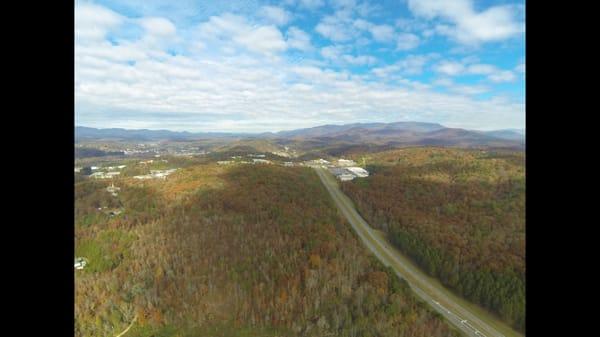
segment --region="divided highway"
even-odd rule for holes
[[[340,190],[336,178],[323,168],[314,168],[322,182],[332,197],[336,205],[361,239],[383,264],[392,268],[398,276],[407,281],[413,291],[423,300],[455,326],[466,336],[477,337],[504,337],[523,336],[523,334],[515,331],[507,325],[483,310],[454,295],[439,283],[427,275],[396,249],[389,244],[381,234],[371,228],[363,218],[359,215],[350,199]]]

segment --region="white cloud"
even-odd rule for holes
[[[385,24],[379,25],[374,24],[363,19],[357,19],[352,22],[352,26],[360,30],[369,32],[373,38],[375,40],[379,42],[393,42],[395,37],[395,31],[393,27],[389,25]]]
[[[356,56],[346,53],[348,50],[348,48],[343,46],[337,45],[333,45],[331,46],[327,46],[321,49],[320,54],[321,52],[322,57],[335,63],[339,65],[341,64],[360,65],[373,65],[377,63],[377,58],[370,55],[356,55]]]
[[[309,51],[313,49],[313,47],[311,44],[311,39],[309,34],[300,29],[296,27],[290,27],[287,31],[287,44],[289,48],[298,49],[304,51]]]
[[[285,40],[277,27],[270,25],[253,25],[243,17],[230,14],[214,15],[188,32],[178,25],[171,40],[184,37],[185,44],[179,46],[186,52],[176,55],[166,54],[166,44],[145,44],[145,36],[126,41],[108,42],[105,34],[120,25],[123,20],[138,21],[119,16],[105,9],[98,12],[108,14],[96,24],[82,23],[76,30],[89,30],[76,41],[75,56],[75,102],[77,124],[101,127],[152,128],[201,131],[261,131],[287,129],[365,119],[388,121],[405,120],[436,121],[448,126],[474,128],[500,128],[523,127],[524,104],[503,98],[477,99],[470,98],[483,86],[472,88],[455,88],[455,92],[441,93],[433,91],[428,85],[400,77],[406,74],[418,74],[437,55],[413,55],[387,66],[373,69],[369,74],[358,75],[347,71],[327,69],[328,63],[320,59],[295,64],[284,57],[269,57],[290,48],[303,50],[310,46],[310,35],[293,26],[287,30]],[[322,56],[328,55],[346,64],[369,65],[378,61],[369,55],[355,55],[351,46],[320,50]],[[169,32],[168,26],[152,25],[144,34],[153,36]],[[394,81],[372,80],[375,76],[394,76]],[[336,16],[345,22],[352,21],[351,16],[341,13]],[[467,69],[476,63],[472,61],[460,63]],[[76,8],[76,16],[82,17]]]
[[[525,63],[523,62],[521,63],[520,63],[516,66],[514,70],[519,73],[525,73]]]
[[[387,42],[393,40],[394,34],[395,33],[393,27],[388,25],[373,25],[369,30],[376,41],[383,42]]]
[[[511,82],[517,79],[516,78],[515,74],[511,71],[505,70],[500,70],[500,71],[493,73],[488,76],[488,79],[493,82],[499,83],[500,82]]]
[[[465,67],[462,63],[451,61],[443,61],[439,63],[434,67],[435,71],[442,74],[450,76],[455,76],[463,73],[465,69]]]
[[[317,9],[321,7],[325,4],[323,0],[298,0],[298,5],[305,8],[313,10]]]
[[[78,41],[94,41],[103,39],[110,29],[116,28],[124,22],[126,18],[115,12],[102,6],[89,3],[82,3],[76,2],[75,21],[75,34]]]
[[[438,54],[429,54],[425,55],[410,55],[398,61],[391,65],[386,66],[372,69],[372,71],[376,76],[381,77],[386,77],[391,75],[397,73],[404,75],[417,75],[422,73],[427,62],[438,57]]]
[[[451,87],[451,91],[462,95],[477,95],[489,92],[488,88],[484,86],[474,85],[471,86],[467,85],[457,85],[459,86],[455,86]]]
[[[291,21],[292,17],[291,13],[279,7],[273,6],[263,6],[260,10],[260,14],[267,20],[271,23],[279,26],[283,26],[287,24],[287,23]]]
[[[395,22],[396,27],[397,27],[403,31],[410,32],[419,32],[423,33],[429,29],[429,25],[421,20],[404,18],[399,18],[395,20]]]
[[[397,36],[396,45],[396,49],[399,50],[408,50],[416,48],[419,45],[420,41],[419,37],[417,35],[410,33],[401,33]]]
[[[454,0],[450,1],[442,0],[408,0],[408,7],[416,16],[428,19],[434,19],[438,18],[450,24],[438,24],[435,29],[437,33],[448,36],[463,44],[476,44],[484,42],[498,41],[514,37],[520,34],[524,31],[524,23],[518,18],[519,12],[519,7],[503,5],[495,6],[479,12],[476,11],[472,0]]]
[[[236,45],[258,53],[271,54],[283,51],[288,47],[280,31],[274,26],[252,26],[243,17],[227,13],[220,16],[212,16],[208,21],[201,24],[198,29],[198,38],[208,40],[219,40],[223,42],[231,41]],[[236,51],[229,45],[226,44],[222,47],[232,52]]]
[[[475,65],[470,63],[476,59],[466,58],[461,61],[463,62],[444,60],[435,65],[433,69],[438,73],[449,76],[470,75],[483,75],[490,81],[495,83],[506,82],[511,82],[517,79],[513,71],[500,69],[493,65],[489,64],[476,63]]]
[[[272,26],[263,26],[249,31],[247,33],[236,36],[233,40],[240,43],[250,50],[263,53],[273,53],[282,51],[286,49],[286,44],[279,30]]]
[[[451,78],[446,77],[435,79],[432,83],[433,85],[442,86],[449,86],[454,85],[454,81]]]
[[[457,84],[449,78],[441,78],[432,82],[432,84],[440,86],[446,87],[448,91],[461,95],[471,96],[476,95],[482,94],[488,92],[490,90],[487,86],[479,85],[465,85]]]
[[[251,27],[243,17],[227,13],[224,14],[219,16],[211,16],[207,22],[204,22],[199,25],[199,31],[202,37],[226,38],[230,36],[242,34]]]
[[[331,3],[334,8],[353,8],[357,5],[356,0],[331,0]]]
[[[470,74],[485,75],[489,75],[494,73],[497,72],[497,68],[495,66],[488,64],[472,64],[467,67],[466,72]]]
[[[319,22],[315,28],[315,31],[327,38],[335,42],[342,42],[347,41],[351,39],[356,36],[355,29],[351,26],[349,24],[351,21],[346,12],[339,11],[332,15],[326,16]]]
[[[406,88],[380,83],[365,82],[349,74],[309,66],[295,67],[283,61],[266,63],[250,58],[245,60],[239,56],[195,59],[182,56],[168,56],[165,60],[152,59],[128,65],[106,60],[95,74],[91,72],[94,68],[80,56],[76,58],[76,110],[78,122],[84,125],[113,126],[124,120],[138,122],[138,127],[149,127],[159,120],[162,128],[195,130],[260,131],[304,127],[359,118],[367,115],[376,120],[395,120],[406,118],[441,122],[450,126],[503,127],[519,126],[524,106],[510,102],[474,101],[462,94],[458,96],[436,93],[415,83]],[[129,110],[131,114],[121,115]],[[156,118],[157,113],[164,117]]]
[[[323,57],[327,59],[334,60],[338,60],[341,56],[344,50],[341,46],[327,46],[322,48],[320,52]]]
[[[361,30],[368,30],[373,24],[363,19],[357,19],[352,22],[353,26]]]
[[[375,64],[378,60],[374,57],[369,55],[363,55],[355,56],[347,54],[345,54],[344,56],[343,54],[343,59],[348,63],[354,65],[371,65]]]
[[[148,17],[139,19],[139,24],[145,29],[148,34],[159,37],[167,37],[172,36],[176,34],[176,27],[172,22],[167,19],[158,17]]]

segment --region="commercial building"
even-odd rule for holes
[[[366,177],[370,174],[365,169],[358,167],[332,167],[328,170],[335,176],[342,181],[352,180],[357,177]]]
[[[359,167],[348,167],[347,170],[351,172],[353,174],[358,177],[365,177],[369,176],[369,172],[364,169]]]

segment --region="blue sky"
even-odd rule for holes
[[[168,1],[146,0],[80,1],[75,4],[75,124],[85,126],[207,131],[255,132],[286,130],[319,125],[365,122],[423,121],[440,123],[447,126],[483,130],[513,128],[523,129],[525,121],[524,87],[525,63],[524,40],[524,1],[429,0],[363,1],[358,0],[210,1]]]

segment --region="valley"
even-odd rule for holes
[[[373,143],[320,145],[313,139],[308,149],[304,139],[239,138],[229,139],[131,141],[112,139],[82,139],[77,146],[98,149],[96,156],[75,157],[75,256],[85,260],[85,266],[76,271],[76,336],[116,335],[126,330],[126,336],[363,336],[375,333],[379,336],[521,336],[524,329],[524,152],[515,147],[396,146]],[[350,180],[337,182],[333,171],[339,179],[359,171]]]

